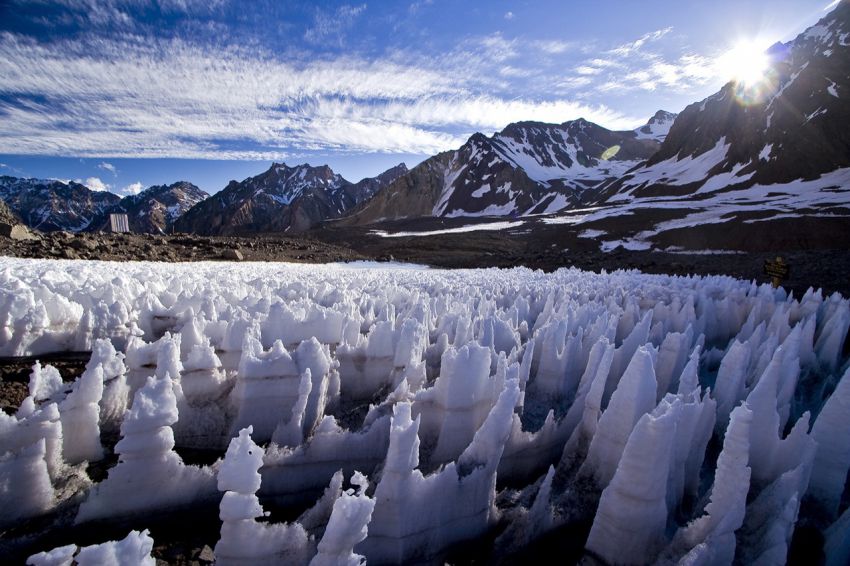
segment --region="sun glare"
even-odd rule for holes
[[[739,43],[718,59],[719,71],[742,86],[751,86],[762,80],[769,67],[769,58],[763,46],[755,42],[748,41]]]

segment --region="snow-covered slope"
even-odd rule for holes
[[[850,3],[842,1],[831,13],[788,44],[776,44],[768,52],[772,62],[763,79],[754,85],[746,86],[731,82],[709,98],[691,105],[678,115],[660,149],[645,166],[610,183],[603,189],[601,199],[630,199],[657,196],[698,199],[698,194],[751,186],[809,181],[838,169],[850,167],[850,131],[846,126],[850,121]]]
[[[647,124],[635,130],[639,139],[653,139],[660,142],[664,141],[672,126],[678,114],[671,113],[660,109],[649,121]]]
[[[355,210],[345,222],[363,224],[379,220],[428,216],[514,216],[557,211],[584,201],[593,193],[592,189],[604,181],[616,178],[654,154],[663,135],[645,137],[633,131],[619,132],[611,131],[582,119],[558,124],[527,122],[514,123],[490,137],[476,132],[459,150],[442,153],[427,160],[377,194],[374,198]]]
[[[850,218],[850,121],[850,2],[845,0],[817,24],[787,44],[777,44],[769,50],[773,62],[763,81],[751,89],[732,82],[701,102],[690,105],[677,116],[658,152],[643,165],[600,185],[592,202],[593,212],[569,222],[570,229],[586,230],[600,241],[603,251],[621,245],[631,249],[667,248],[680,249],[771,249],[772,233],[781,232],[790,236],[780,241],[805,249],[810,241],[826,241],[824,232],[845,230]],[[629,223],[617,223],[616,218],[630,216]]]
[[[679,277],[564,270],[548,273],[526,269],[445,271],[405,265],[167,264],[0,259],[0,355],[36,355],[59,351],[93,351],[83,376],[65,385],[55,367],[35,365],[27,397],[13,416],[0,413],[0,522],[13,551],[9,563],[74,540],[70,522],[97,527],[104,540],[124,538],[128,521],[141,530],[179,510],[199,519],[199,526],[221,518],[221,531],[200,528],[192,538],[215,549],[217,563],[354,564],[363,556],[372,563],[460,562],[466,548],[493,548],[494,561],[528,550],[545,534],[570,541],[574,561],[582,554],[609,563],[785,563],[797,529],[805,542],[795,549],[838,563],[848,531],[845,491],[849,466],[850,364],[844,346],[850,326],[850,301],[813,290],[793,299],[782,290],[725,277]],[[149,561],[150,539],[134,534],[135,543],[109,543],[103,550]],[[192,466],[179,456],[192,450],[211,450],[224,458],[212,466]],[[77,465],[104,458],[104,444],[120,456],[117,464]],[[76,544],[56,549],[56,557],[74,554]],[[95,482],[86,470],[109,470]]]
[[[119,202],[121,197],[106,191],[92,191],[79,183],[54,180],[28,179],[0,176],[0,197],[16,215],[20,217],[29,227],[44,231],[64,230],[69,231],[78,231],[86,229],[94,218]]]

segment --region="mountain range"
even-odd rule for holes
[[[113,193],[102,191],[92,191],[82,184],[72,181],[67,182],[58,180],[24,179],[7,176],[0,176],[0,197],[6,204],[27,226],[42,231],[81,231],[87,228],[96,216],[104,213],[120,202],[121,198]]]
[[[269,170],[240,182],[234,181],[211,197],[190,183],[151,187],[140,194],[122,199],[110,193],[90,191],[80,183],[0,177],[0,198],[30,227],[43,230],[102,230],[110,212],[127,212],[133,231],[148,232],[182,231],[206,235],[275,232],[304,232],[332,220],[336,226],[356,226],[426,217],[526,217],[543,214],[564,216],[564,225],[584,227],[584,237],[640,249],[676,240],[662,233],[682,235],[682,230],[699,225],[717,225],[719,229],[732,220],[752,224],[784,218],[849,216],[850,196],[850,2],[842,1],[822,20],[789,43],[775,45],[767,52],[772,63],[757,88],[730,81],[718,92],[676,114],[659,110],[644,126],[630,131],[612,131],[580,118],[558,124],[516,122],[491,136],[475,133],[461,147],[428,158],[409,171],[403,163],[375,177],[351,183],[327,166],[273,164]],[[595,229],[593,223],[602,219],[630,216],[630,232]]]
[[[109,213],[127,213],[129,225],[131,232],[161,234],[170,232],[175,221],[194,206],[208,198],[209,194],[190,183],[182,181],[168,185],[155,185],[135,195],[127,196],[108,210],[94,218],[86,229],[90,231],[99,231],[106,230],[109,225]]]
[[[193,207],[175,223],[176,230],[205,235],[229,235],[243,233],[286,231],[298,232],[306,230],[325,220],[339,217],[361,202],[368,199],[399,177],[407,173],[407,166],[400,164],[373,178],[364,179],[356,184],[349,182],[326,165],[317,167],[306,165],[289,166],[275,163],[268,171],[240,182],[232,181],[220,192]]]
[[[582,119],[556,124],[533,122],[514,123],[489,138],[477,132],[458,150],[441,153],[423,162],[358,208],[343,223],[366,224],[376,221],[424,216],[517,216],[555,212],[585,203],[599,184],[617,178],[657,152],[673,115],[662,111],[654,117],[659,119],[635,131],[612,131]]]

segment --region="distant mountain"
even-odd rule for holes
[[[639,139],[652,139],[659,142],[663,142],[670,130],[678,114],[668,112],[660,109],[649,121],[647,124],[635,130]]]
[[[292,167],[275,163],[268,171],[240,182],[232,181],[220,192],[193,207],[176,221],[175,230],[208,235],[287,231],[296,232],[304,231],[325,220],[338,217],[407,171],[403,163],[376,177],[352,184],[326,166],[313,167],[305,164]]]
[[[375,177],[363,179],[345,190],[352,196],[357,204],[364,202],[372,198],[378,191],[408,172],[408,168],[404,163],[400,163]]]
[[[616,178],[656,153],[664,136],[663,127],[674,115],[660,112],[657,116],[659,125],[647,124],[651,135],[640,134],[636,131],[612,131],[582,119],[556,124],[533,122],[514,123],[490,137],[476,133],[458,150],[441,153],[427,160],[389,185],[352,213],[343,223],[366,224],[380,220],[433,216],[514,216],[557,211],[582,202],[593,193],[592,189],[607,180]]]
[[[6,176],[0,176],[0,197],[16,215],[20,217],[27,226],[43,231],[55,231],[59,230],[76,231],[85,230],[95,217],[103,213],[121,200],[117,195],[104,191],[92,191],[82,184],[55,180],[25,179]]]
[[[190,183],[183,181],[167,185],[160,185],[152,186],[138,194],[125,197],[112,207],[94,219],[89,226],[89,230],[104,230],[109,227],[109,213],[127,213],[131,231],[135,233],[148,233],[159,234],[168,233],[176,220],[194,206],[209,197],[209,194]]]

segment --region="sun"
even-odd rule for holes
[[[747,87],[755,85],[764,78],[769,67],[770,61],[763,45],[754,41],[744,41],[737,44],[719,58],[717,62],[719,73],[742,86]]]

